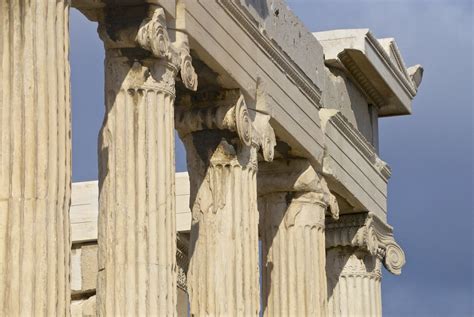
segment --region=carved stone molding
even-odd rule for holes
[[[156,58],[165,58],[171,63],[180,69],[181,75],[181,79],[185,87],[196,92],[198,83],[197,75],[193,66],[187,36],[182,34],[177,34],[177,39],[176,43],[171,43],[166,24],[166,16],[164,11],[162,8],[158,8],[153,10],[150,17],[145,19],[140,26],[136,38],[137,43],[143,48],[151,52]]]
[[[381,316],[382,312],[381,289],[381,263],[380,259],[364,250],[354,248],[355,247],[337,247],[326,250],[326,267],[328,292],[328,316],[334,317],[339,316]]]
[[[331,122],[334,126],[369,163],[376,172],[387,182],[391,176],[391,170],[389,165],[378,157],[376,149],[366,139],[358,129],[354,127],[340,111],[332,109],[322,109],[321,111],[328,117],[327,122],[323,123],[324,126]]]
[[[192,63],[188,39],[187,35],[177,30],[173,30],[175,41],[171,42],[171,38],[167,26],[165,9],[151,5],[148,9],[148,16],[144,18],[139,25],[121,23],[121,20],[127,20],[127,12],[117,16],[109,17],[106,15],[99,20],[99,25],[98,32],[106,47],[108,56],[122,57],[126,57],[137,60],[154,59],[162,60],[169,63],[169,68],[176,69],[175,73],[172,78],[179,72],[182,83],[188,90],[197,91],[198,78]],[[174,79],[172,83],[174,86]]]
[[[417,92],[417,88],[414,82],[410,80],[405,66],[401,59],[401,55],[395,43],[391,43],[391,48],[396,54],[396,59],[398,59],[398,65],[394,65],[394,63],[384,48],[371,32],[369,32],[366,34],[368,43],[374,47],[377,53],[381,55],[386,64],[390,67],[391,70],[411,96],[414,97]]]
[[[341,216],[339,220],[326,219],[326,248],[343,247],[347,246],[359,248],[368,252],[372,255],[378,257],[389,271],[396,275],[401,274],[401,270],[405,262],[405,255],[402,249],[395,241],[393,237],[393,228],[383,222],[372,213],[360,213],[356,214],[349,214]]]
[[[388,102],[378,91],[364,73],[359,67],[353,60],[349,54],[344,52],[339,54],[339,58],[346,68],[350,74],[354,77],[356,81],[361,86],[363,90],[374,103],[378,108],[383,108]]]
[[[320,175],[316,171],[311,165],[309,161],[305,159],[279,159],[269,163],[264,163],[260,164],[258,176],[258,194],[261,196],[272,193],[283,192],[288,192],[299,193],[299,195],[305,194],[312,199],[314,203],[318,203],[327,207],[328,214],[337,219],[339,215],[339,208],[335,197],[329,190],[326,180]]]
[[[327,266],[332,271],[336,271],[340,272],[339,277],[342,275],[356,277],[366,277],[375,278],[380,281],[382,276],[381,268],[381,264],[380,260],[364,250],[355,250],[351,247],[337,247],[328,252],[332,255],[327,258]],[[337,257],[331,254],[332,253],[337,253]]]
[[[274,154],[274,148],[276,144],[276,140],[274,132],[269,122],[271,116],[261,113],[255,113],[255,117],[252,121],[249,114],[249,110],[247,106],[243,95],[239,95],[237,102],[229,101],[229,104],[223,105],[203,107],[197,107],[189,109],[184,107],[176,109],[175,116],[175,125],[182,139],[191,133],[208,130],[226,130],[237,134],[242,144],[246,146],[251,146],[262,150],[262,154],[265,161],[272,161]]]

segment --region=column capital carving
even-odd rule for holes
[[[293,159],[280,159],[276,160],[271,163],[263,163],[259,165],[258,182],[258,192],[259,196],[283,192],[294,193],[294,198],[298,201],[305,203],[310,202],[316,204],[322,204],[327,210],[329,215],[336,219],[339,217],[339,209],[337,201],[335,197],[330,191],[324,177],[318,174],[307,159],[297,158]]]
[[[115,13],[115,16],[105,14],[99,21],[99,25],[98,32],[107,49],[120,49],[120,51],[115,53],[117,57],[121,56],[136,60],[142,60],[151,58],[163,60],[170,64],[170,66],[180,72],[180,77],[183,84],[189,90],[196,91],[198,84],[198,77],[192,63],[192,59],[187,35],[182,32],[177,30],[173,30],[175,41],[172,42],[167,26],[166,15],[163,8],[155,6],[150,6],[147,8],[130,10],[130,13],[126,12]],[[145,19],[136,17],[144,14]],[[142,22],[134,22],[138,20]]]
[[[365,213],[349,214],[341,216],[338,221],[328,218],[326,220],[326,248],[340,247],[344,247],[348,246],[362,249],[374,256],[377,256],[382,262],[388,271],[396,275],[401,275],[401,269],[405,263],[405,255],[401,247],[395,241],[393,235],[393,228],[383,222],[372,213]]]
[[[380,259],[371,255],[365,251],[359,250],[352,253],[353,249],[349,247],[341,247],[336,249],[331,249],[327,258],[328,271],[339,272],[337,276],[338,280],[340,276],[363,277],[370,277],[378,279],[380,281],[382,277],[382,273],[381,271],[382,265]],[[335,278],[334,277],[331,273],[331,278]]]
[[[193,91],[197,90],[198,81],[196,72],[192,64],[192,60],[187,35],[176,30],[176,42],[171,43],[167,28],[165,10],[159,7],[150,10],[150,16],[144,19],[138,30],[136,38],[137,43],[144,49],[149,51],[157,58],[166,58],[171,63],[179,68],[181,73],[181,79],[185,87]]]
[[[270,116],[262,113],[256,112],[253,121],[249,114],[249,110],[246,104],[244,96],[240,94],[237,101],[230,101],[226,104],[213,106],[188,108],[182,107],[176,109],[175,116],[175,124],[182,138],[192,133],[208,130],[226,130],[232,133],[236,133],[242,144],[246,146],[262,150],[263,159],[268,162],[273,161],[274,151],[274,147],[276,144],[276,140],[274,132],[269,122]]]

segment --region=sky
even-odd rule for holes
[[[380,157],[392,167],[392,177],[389,183],[388,213],[389,223],[394,227],[395,237],[406,253],[407,261],[401,276],[393,276],[385,270],[382,283],[384,316],[474,316],[473,272],[474,249],[473,150],[474,138],[473,120],[473,83],[473,40],[474,36],[473,5],[472,0],[373,0],[369,1],[349,0],[288,0],[288,5],[311,31],[352,28],[369,28],[377,38],[391,37],[395,38],[407,66],[421,63],[425,70],[422,84],[414,101],[412,115],[380,119]],[[103,88],[103,47],[96,33],[97,25],[87,20],[76,11],[71,10],[71,53],[73,120],[73,182],[97,179],[97,137],[104,115]],[[177,171],[186,171],[184,148],[179,142],[176,147]]]

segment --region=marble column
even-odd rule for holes
[[[175,78],[180,70],[186,87],[195,90],[197,83],[186,42],[171,43],[167,30],[165,13],[162,8],[148,7],[149,16],[139,26],[134,22],[142,10],[136,8],[114,12],[100,24],[99,31],[106,48],[105,72],[106,112],[99,140],[99,267],[97,291],[97,311],[99,315],[118,316],[176,316],[176,236],[175,213],[174,111],[175,87]]]
[[[48,1],[2,0],[0,4],[0,82],[2,86],[0,93],[0,316],[70,316],[69,262],[70,254],[69,213],[71,184],[71,133],[69,47],[69,1]]]
[[[262,282],[264,316],[327,316],[327,292],[325,266],[325,216],[327,212],[337,218],[338,208],[335,198],[330,192],[323,178],[317,174],[308,161],[304,159],[287,159],[259,165],[258,184],[260,219],[260,233],[262,241],[262,263],[263,275]]]
[[[258,216],[256,178],[258,154],[258,149],[263,146],[263,156],[267,161],[273,158],[274,135],[267,118],[263,124],[251,120],[243,97],[238,94],[227,93],[221,106],[211,100],[202,107],[194,107],[177,111],[176,117],[178,130],[187,150],[187,158],[191,189],[190,205],[192,212],[192,220],[190,250],[190,262],[188,274],[188,291],[190,298],[190,313],[195,316],[259,316],[259,296]]]
[[[393,238],[392,228],[370,213],[361,213],[357,214],[348,214],[340,217],[338,221],[328,219],[326,237],[327,258],[328,308],[329,316],[382,316],[381,286],[381,270],[382,264],[393,274],[399,275],[405,262],[405,257],[403,251]]]

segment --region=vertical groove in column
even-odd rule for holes
[[[191,258],[188,273],[188,290],[190,298],[190,314],[196,316],[257,316],[259,311],[258,235],[258,220],[255,165],[242,163],[249,158],[241,153],[228,153],[229,144],[221,140],[220,132],[203,131],[186,136],[184,140],[187,150],[191,186],[197,192],[191,199],[193,219],[191,231]],[[202,149],[197,149],[193,146],[207,146],[217,139],[216,148],[211,148],[215,154],[208,163],[207,157],[200,156]]]
[[[143,315],[154,316],[176,316],[176,252],[175,205],[174,154],[169,153],[173,151],[174,141],[174,121],[173,114],[174,90],[164,87],[161,76],[165,76],[169,73],[174,77],[176,69],[166,63],[156,60],[130,63],[126,58],[115,56],[115,50],[108,50],[106,61],[106,115],[100,135],[99,147],[100,173],[99,256],[98,297],[98,315],[117,316]],[[145,76],[149,70],[152,76]],[[153,67],[146,65],[156,63]]]
[[[328,298],[329,316],[382,316],[381,303],[381,264],[380,260],[373,256],[362,251],[358,251],[352,247],[338,247],[327,250],[327,266]]]
[[[69,1],[49,1],[7,0],[0,3],[0,80],[2,84],[0,95],[0,286],[0,315],[36,315],[69,315],[69,258],[70,244],[68,216],[70,201],[71,161],[70,98],[68,52],[69,48],[68,19]]]
[[[259,205],[263,214],[262,221],[260,228],[262,234],[263,272],[263,312],[265,316],[326,316],[326,310],[325,254],[320,251],[325,249],[324,224],[325,206],[316,202],[310,197],[311,193],[303,194],[297,197],[289,198],[290,193],[282,192],[265,195],[260,198]]]

